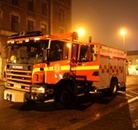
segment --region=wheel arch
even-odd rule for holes
[[[77,87],[75,82],[75,78],[73,74],[71,73],[65,73],[63,76],[63,77],[56,85],[54,93],[56,95],[58,92],[59,90],[60,92],[61,86],[62,88],[64,84],[69,84],[71,86],[70,90],[71,88],[76,96],[77,92]]]
[[[113,80],[116,80],[118,85],[118,80],[117,76],[113,75],[115,76],[112,76],[110,82],[110,86],[112,84]]]
[[[109,95],[114,96],[116,96],[117,92],[119,88],[118,82],[118,78],[115,76],[114,75],[111,79],[110,83],[109,94]]]

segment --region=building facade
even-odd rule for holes
[[[6,59],[7,55],[5,51],[5,48],[7,44],[6,41],[7,41],[9,36],[15,33],[18,33],[24,31],[34,31],[39,30],[40,32],[41,30],[44,35],[48,35],[56,33],[60,33],[69,32],[71,31],[71,0],[0,0],[0,80],[1,78],[2,80],[3,76],[4,67],[6,63]]]
[[[134,51],[128,51],[127,54],[127,60],[128,72],[127,70],[129,76],[130,75],[138,75],[138,50]]]

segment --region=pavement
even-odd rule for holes
[[[127,75],[126,80],[126,85],[131,85],[138,84],[138,75]]]
[[[1,79],[0,80],[0,85],[4,85],[5,83],[5,81]]]

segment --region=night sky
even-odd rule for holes
[[[83,42],[88,42],[89,36],[92,36],[92,41],[96,42],[100,42],[103,44],[111,46],[117,48],[131,50],[138,50],[138,0],[72,0],[72,31],[77,31],[78,29],[79,28],[83,28],[85,31],[85,35],[82,37],[78,39]],[[120,29],[125,29],[127,32],[125,36],[125,48],[123,45],[123,37],[120,33]]]

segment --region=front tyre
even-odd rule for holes
[[[56,96],[55,95],[55,100],[56,106],[58,109],[69,108],[73,107],[75,103],[75,99],[76,97],[74,93],[73,89],[71,85],[66,83],[67,84],[62,84],[58,90]]]

